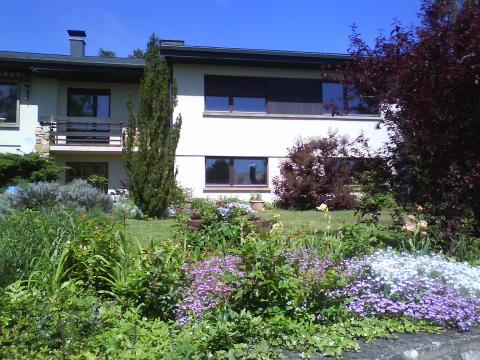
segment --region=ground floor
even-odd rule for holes
[[[263,200],[268,201],[273,200],[273,188],[272,179],[279,174],[279,165],[284,158],[274,157],[254,157],[194,156],[177,156],[176,161],[177,179],[180,185],[190,190],[194,197],[209,197],[213,198],[226,197],[236,197],[247,200],[253,193],[260,194]],[[125,169],[121,152],[109,153],[65,152],[53,154],[58,164],[68,166],[69,170],[63,174],[60,180],[65,183],[77,178],[86,179],[92,175],[98,175],[107,178],[106,190],[110,193],[117,193],[124,189],[128,189],[128,177]]]

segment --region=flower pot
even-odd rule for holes
[[[199,219],[189,219],[187,222],[188,228],[191,230],[199,230],[201,227],[203,223],[203,220]]]
[[[258,211],[264,211],[264,206],[265,202],[262,200],[252,200],[251,199],[250,204],[253,210]]]

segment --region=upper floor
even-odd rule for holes
[[[349,60],[347,55],[197,47],[187,46],[179,41],[164,41],[162,45],[162,53],[170,67],[178,89],[177,104],[174,115],[182,115],[183,125],[177,154],[203,156],[256,156],[283,157],[296,138],[322,135],[333,129],[354,136],[362,132],[366,134],[375,148],[386,139],[386,133],[375,130],[382,119],[377,108],[369,106],[354,88],[344,82],[342,70]],[[21,151],[22,144],[34,142],[39,152],[47,145],[50,152],[120,152],[122,130],[126,125],[128,117],[127,100],[137,102],[139,82],[143,72],[143,59],[89,57],[84,55],[85,42],[80,31],[70,35],[70,55],[55,55],[0,52],[0,151]]]

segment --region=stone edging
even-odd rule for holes
[[[447,330],[437,334],[422,333],[412,334],[401,334],[389,339],[379,339],[369,343],[361,342],[361,352],[348,352],[343,354],[342,359],[349,360],[480,360],[480,328],[475,328],[468,332],[460,332],[453,330]],[[285,353],[287,359],[299,359],[298,354],[290,353]],[[324,359],[330,359],[319,355],[315,355],[311,358],[317,360]]]

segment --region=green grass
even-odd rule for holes
[[[156,243],[160,242],[171,237],[175,230],[173,226],[175,223],[175,219],[145,220],[134,220],[128,219],[126,222],[126,237],[135,241],[139,241],[144,248],[150,245],[150,239]],[[261,217],[271,218],[276,214],[280,214],[280,220],[284,225],[284,227],[287,231],[302,227],[313,230],[324,230],[327,224],[327,220],[325,214],[316,210],[299,211],[274,209],[272,210],[267,210],[259,214]],[[353,211],[347,210],[338,210],[327,213],[331,216],[331,230],[337,229],[344,223],[353,223],[357,221]],[[380,218],[380,223],[387,226],[391,221],[388,212],[383,212]]]
[[[314,230],[323,230],[327,224],[327,219],[324,213],[316,210],[300,211],[288,210],[274,209],[265,211],[260,215],[267,218],[271,218],[276,214],[280,214],[280,220],[283,224],[285,229],[292,229],[301,227],[305,227]],[[331,218],[331,229],[334,230],[339,228],[344,223],[353,223],[358,222],[353,210],[338,210],[336,211],[331,211],[327,213]],[[391,222],[388,212],[383,212],[380,217],[380,224],[387,225]]]
[[[133,241],[137,241],[144,247],[150,246],[150,241],[153,240],[156,244],[171,237],[175,230],[174,230],[173,226],[177,220],[173,219],[143,220],[126,219],[126,227],[125,231],[127,238]]]

